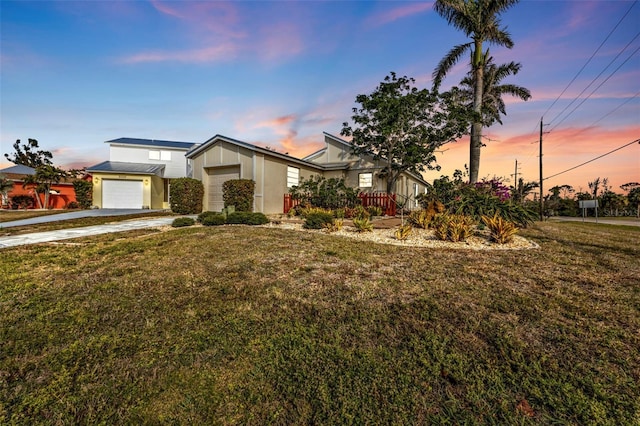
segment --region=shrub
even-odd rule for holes
[[[442,213],[446,210],[444,205],[440,202],[436,200],[426,202],[423,204],[424,208],[420,210],[414,211],[409,214],[409,221],[413,226],[425,229],[429,228],[436,214]]]
[[[235,206],[235,211],[242,212],[252,212],[253,210],[254,195],[255,189],[255,181],[248,179],[237,179],[235,180],[228,180],[223,183],[223,198],[225,207],[231,206]]]
[[[180,227],[184,227],[191,226],[195,224],[195,220],[189,217],[181,217],[174,219],[171,226],[175,228]]]
[[[211,216],[222,215],[218,212],[209,211],[205,211],[197,215],[197,222],[202,223],[205,218]]]
[[[253,212],[232,212],[227,217],[227,223],[230,224],[260,225],[268,224],[269,220],[263,213]]]
[[[499,244],[504,244],[512,241],[513,237],[518,231],[517,226],[511,222],[504,219],[496,214],[493,217],[483,216],[482,220],[487,226],[489,228],[491,240]]]
[[[225,216],[219,213],[212,213],[214,214],[209,214],[203,217],[200,221],[201,222],[203,226],[218,226],[223,225],[227,222]],[[208,212],[211,213],[213,212]]]
[[[354,228],[355,227],[357,232],[372,232],[373,230],[373,225],[370,221],[368,217],[357,218],[357,217],[353,219]]]
[[[343,227],[343,220],[341,219],[336,219],[331,223],[326,223],[323,225],[323,229],[329,233],[334,232],[340,231]]]
[[[18,195],[11,197],[11,205],[12,209],[25,209],[32,208],[35,204],[35,200],[32,196],[28,195]]]
[[[382,207],[378,206],[368,206],[366,209],[370,216],[383,216],[383,211]]]
[[[93,187],[93,183],[85,180],[75,180],[73,183],[74,193],[75,191],[76,200],[80,208],[85,209],[91,208],[92,204]]]
[[[79,203],[75,201],[71,201],[64,207],[67,209],[79,209],[80,207]]]
[[[369,211],[362,206],[360,205],[359,205],[354,208],[353,216],[351,217],[358,219],[369,219],[371,215],[370,215]]]
[[[303,224],[304,229],[321,229],[327,224],[333,224],[334,220],[333,216],[331,213],[324,211],[317,211],[319,212],[314,212],[307,215]]]
[[[202,182],[191,178],[178,178],[171,180],[171,192],[170,205],[172,212],[179,214],[196,214],[201,212],[204,192],[204,188]]]
[[[292,187],[289,192],[294,200],[299,200],[303,203],[307,203],[313,206],[322,208],[331,209],[355,206],[360,203],[358,196],[358,190],[353,188],[347,187],[344,179],[332,178],[327,178],[320,176],[312,176],[308,179],[301,179],[299,185]]]
[[[412,226],[408,224],[407,224],[400,226],[394,233],[396,239],[402,241],[403,241],[407,240],[412,230]]]
[[[432,225],[435,235],[439,240],[457,242],[465,241],[468,237],[472,235],[475,222],[473,218],[468,216],[444,213],[435,215]]]
[[[297,214],[303,217],[303,218],[307,218],[310,215],[318,213],[328,214],[332,216],[333,216],[333,214],[332,210],[319,207],[307,206],[303,207],[299,207],[295,210],[297,210]]]

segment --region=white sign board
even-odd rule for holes
[[[581,209],[590,208],[597,208],[598,206],[598,201],[596,200],[581,200],[583,201],[579,201],[579,206]]]

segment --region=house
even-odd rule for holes
[[[109,160],[92,166],[86,169],[93,175],[93,204],[99,208],[139,208],[165,209],[169,208],[170,179],[179,178],[188,176],[187,163],[185,157],[186,152],[196,144],[192,142],[185,142],[127,138],[121,138],[104,142],[109,144],[110,149]]]
[[[265,213],[283,213],[284,198],[291,187],[298,185],[302,178],[307,179],[313,176],[322,176],[326,178],[344,178],[347,185],[359,189],[364,192],[385,192],[387,183],[377,175],[384,165],[373,160],[371,156],[354,156],[351,152],[351,146],[349,142],[324,132],[325,148],[301,159],[224,136],[216,135],[200,145],[192,147],[186,154],[189,169],[192,177],[203,182],[204,190],[203,209],[211,211],[220,211],[224,206],[222,187],[225,181],[233,179],[250,179],[255,181],[254,211]],[[409,208],[416,207],[415,196],[426,191],[426,183],[421,176],[410,173],[403,173],[396,183],[396,193],[399,198],[412,200]]]
[[[23,187],[24,182],[26,177],[35,175],[37,169],[23,165],[16,165],[0,170],[0,174],[13,182],[13,187],[6,195],[2,194],[2,206],[8,208],[17,208],[16,203],[11,203],[11,199],[16,196],[28,196],[32,198],[31,208],[37,208],[38,204],[35,199],[35,192],[32,186]],[[50,188],[49,201],[49,205],[45,208],[56,209],[63,209],[68,207],[70,203],[76,202],[76,196],[73,184],[72,179],[66,179],[60,182],[52,184]],[[41,203],[44,204],[44,194],[39,194]],[[90,179],[90,176],[85,176],[84,179]]]

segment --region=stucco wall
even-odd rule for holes
[[[168,148],[142,147],[140,146],[128,146],[110,145],[110,161],[123,162],[153,164],[160,164],[165,165],[165,168],[163,177],[168,178],[175,178],[186,177],[186,165],[185,150],[179,150]],[[171,153],[171,161],[156,160],[149,159],[149,151],[165,151]]]

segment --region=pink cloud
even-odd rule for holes
[[[400,19],[419,14],[432,9],[432,2],[417,2],[410,4],[379,12],[369,17],[366,22],[369,26],[377,27],[382,26]]]
[[[226,61],[232,59],[236,56],[237,52],[234,46],[230,45],[216,45],[218,46],[205,47],[196,49],[181,51],[158,51],[138,53],[124,58],[121,61],[128,64],[162,62],[167,62],[200,63]]]

